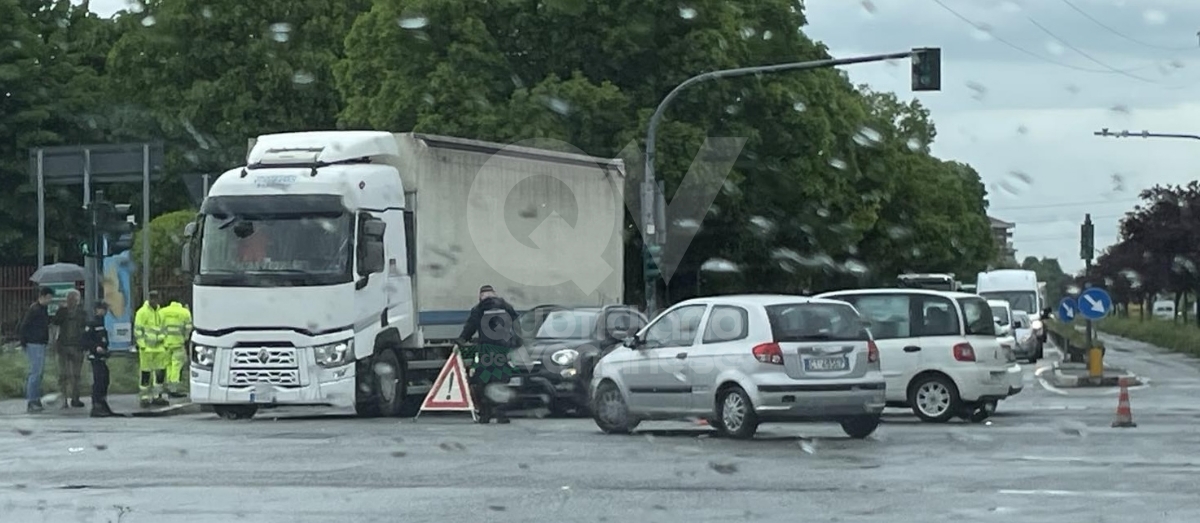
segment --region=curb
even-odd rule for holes
[[[1055,363],[1053,367],[1053,372],[1052,376],[1056,386],[1063,388],[1113,387],[1117,387],[1122,379],[1127,380],[1127,385],[1131,387],[1143,384],[1141,378],[1133,374],[1124,374],[1116,376],[1102,376],[1100,383],[1092,383],[1089,378],[1085,377],[1064,374],[1061,369],[1059,364]],[[1127,372],[1120,369],[1105,369],[1106,371],[1111,370],[1122,370],[1122,372]]]

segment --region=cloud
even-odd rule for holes
[[[1193,21],[1200,16],[1200,2],[1177,0],[1067,0],[1086,14],[1079,13],[1062,0],[941,0],[942,4],[987,30],[985,34],[931,0],[871,0],[871,12],[860,1],[807,1],[808,35],[826,44],[839,57],[886,52],[926,46],[943,47],[943,91],[912,95],[908,64],[865,64],[845,68],[854,82],[916,98],[930,108],[939,134],[932,151],[941,157],[968,162],[976,168],[989,186],[990,214],[1016,224],[1014,239],[1019,259],[1029,255],[1057,257],[1066,270],[1079,270],[1079,225],[1088,212],[1095,223],[1098,249],[1116,242],[1121,216],[1135,205],[1139,191],[1159,183],[1182,183],[1197,178],[1200,141],[1093,137],[1100,129],[1200,134],[1200,111],[1192,93],[1200,84],[1200,50]]]

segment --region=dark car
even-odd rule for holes
[[[521,370],[522,378],[519,390],[521,398],[539,397],[553,415],[587,415],[588,389],[595,364],[602,356],[620,345],[625,338],[638,331],[648,323],[646,317],[634,308],[623,305],[596,307],[567,307],[555,305],[541,305],[521,315],[517,325],[525,345],[514,355],[513,362]]]

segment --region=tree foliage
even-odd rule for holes
[[[1141,303],[1144,311],[1162,293],[1174,294],[1178,310],[1187,311],[1186,297],[1200,294],[1200,271],[1196,268],[1200,260],[1200,182],[1193,181],[1185,185],[1157,185],[1140,193],[1141,203],[1125,216],[1121,223],[1119,241],[1100,256],[1090,272],[1080,275],[1084,284],[1105,285],[1118,303]]]
[[[437,133],[503,142],[543,137],[561,140],[593,156],[616,156],[640,146],[652,111],[666,94],[687,78],[710,70],[828,58],[825,46],[805,36],[803,7],[793,0],[695,1],[687,5],[627,0],[548,0],[544,2],[445,0],[309,0],[241,2],[230,0],[150,0],[107,21],[90,17],[64,0],[0,0],[0,24],[12,23],[25,47],[6,49],[0,77],[14,79],[19,103],[1,99],[5,183],[22,174],[23,147],[67,142],[157,140],[166,142],[168,178],[153,192],[153,208],[168,211],[189,207],[178,176],[225,171],[243,161],[247,137],[265,133],[342,127]],[[974,273],[987,267],[995,253],[986,215],[986,192],[974,168],[929,154],[937,133],[928,110],[916,101],[854,85],[839,70],[825,70],[750,76],[698,84],[682,92],[667,111],[658,132],[656,169],[673,195],[707,136],[745,136],[746,146],[688,251],[670,289],[672,298],[724,291],[799,291],[892,281],[899,271]],[[28,197],[7,197],[0,216],[0,246],[28,237]],[[63,17],[73,17],[67,47],[78,51],[54,62],[56,69],[38,70],[58,45],[55,29]],[[640,237],[629,234],[628,282],[640,280]],[[701,267],[715,258],[738,270],[719,279]],[[20,16],[52,5],[59,19]],[[641,158],[630,157],[631,184],[639,183]],[[57,213],[72,206],[54,203]]]
[[[701,292],[734,290],[814,290],[872,280],[888,281],[903,270],[979,271],[994,257],[983,185],[971,167],[930,157],[928,149],[937,134],[926,110],[918,103],[852,86],[841,72],[829,69],[801,73],[754,76],[703,83],[681,93],[670,107],[658,134],[656,169],[673,194],[706,136],[744,136],[747,146],[683,261],[674,298],[698,292],[696,272],[712,257],[728,261],[741,272]],[[716,69],[827,58],[824,47],[795,30],[806,23],[793,1],[767,0],[739,4],[710,0],[692,3],[686,8],[664,3],[579,1],[536,3],[408,0],[379,3],[357,20],[346,41],[346,57],[334,68],[338,87],[346,101],[342,125],[470,136],[504,142],[533,137],[559,138],[593,155],[615,155],[644,133],[648,118],[664,95],[689,76]],[[641,260],[634,251],[626,259]]]

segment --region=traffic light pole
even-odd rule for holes
[[[940,90],[940,48],[922,48],[901,52],[861,56],[848,58],[809,61],[711,71],[691,77],[679,84],[664,97],[651,117],[646,131],[645,144],[646,149],[643,178],[640,191],[641,235],[643,239],[643,256],[657,258],[650,251],[661,252],[666,239],[664,223],[659,223],[656,215],[658,182],[655,177],[656,143],[657,129],[669,104],[686,88],[704,81],[752,75],[816,69],[897,59],[914,58],[914,90]],[[647,315],[654,315],[659,309],[656,280],[644,277],[646,310]],[[917,75],[918,65],[922,70],[922,74]],[[923,56],[929,60],[916,60]]]

